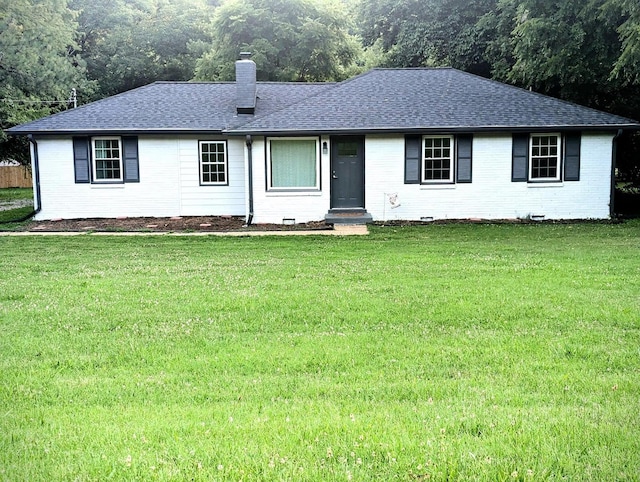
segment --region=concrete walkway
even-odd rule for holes
[[[288,230],[280,231],[239,231],[217,232],[213,231],[209,232],[204,231],[194,232],[80,232],[76,231],[68,232],[25,231],[7,232],[0,232],[0,236],[112,236],[216,236],[239,237],[264,236],[307,236],[311,235],[320,236],[341,236],[364,235],[370,234],[366,225],[334,225],[334,229],[328,230]]]

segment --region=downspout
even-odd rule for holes
[[[248,173],[247,171],[248,179],[248,197],[249,211],[246,223],[247,226],[251,226],[254,215],[254,208],[253,185],[252,152],[252,135],[246,135],[246,143],[248,155]]]
[[[1,222],[0,224],[16,223],[25,221],[33,217],[41,211],[41,200],[40,181],[39,168],[38,145],[31,133],[27,137],[29,142],[33,145],[32,167],[33,169],[33,179],[35,190],[37,204],[34,206],[35,210],[19,219]]]
[[[29,134],[28,137],[29,142],[33,144],[33,180],[35,185],[37,204],[32,215],[33,216],[39,213],[41,210],[42,205],[41,200],[40,174],[39,171],[39,162],[38,145],[33,136],[33,134]]]
[[[618,141],[617,143],[618,138],[622,135],[623,131],[622,129],[619,129],[614,137],[612,141],[612,162],[611,181],[610,204],[610,218],[613,219],[615,215],[615,195],[616,173],[617,147]]]

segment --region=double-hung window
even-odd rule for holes
[[[121,144],[121,139],[118,137],[96,137],[92,139],[93,159],[93,182],[123,182],[123,162]]]
[[[199,147],[200,169],[200,181],[201,185],[224,185],[228,184],[228,169],[226,141],[199,141]]]
[[[320,163],[319,138],[303,137],[301,138],[269,138],[267,144],[267,190],[320,190]]]
[[[452,136],[424,136],[423,141],[422,183],[452,183],[454,179],[454,171],[453,167],[454,153],[454,144]]]
[[[532,134],[530,137],[530,150],[529,179],[533,181],[559,181],[561,174],[561,136],[558,134]]]

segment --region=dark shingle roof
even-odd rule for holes
[[[639,126],[635,121],[598,111],[449,68],[429,69],[377,69],[337,85],[331,89],[273,114],[256,119],[238,128],[236,132],[283,133],[292,131],[315,132],[366,131],[399,132],[433,130],[479,130],[572,128],[613,128]]]
[[[255,117],[236,114],[236,83],[157,82],[139,88],[9,129],[10,133],[18,134],[35,133],[125,132],[219,132],[243,124]],[[278,110],[331,87],[334,84],[290,83],[279,83],[266,82],[257,84],[258,101],[255,115],[261,116]]]
[[[232,83],[159,82],[10,129],[13,134],[41,133],[112,132],[226,132],[230,134],[245,134],[375,132],[515,130],[639,128],[637,122],[486,79],[450,68],[431,69],[377,69],[338,84],[258,83],[255,116],[236,114],[236,84]]]

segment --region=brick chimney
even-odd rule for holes
[[[236,61],[236,105],[238,114],[254,114],[256,105],[256,64],[251,58],[251,53],[247,52],[240,52],[240,60]]]

